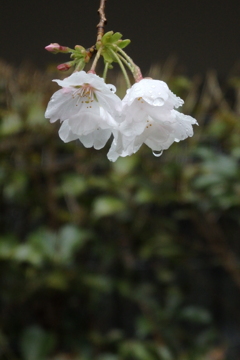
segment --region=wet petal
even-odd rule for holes
[[[92,132],[87,135],[83,135],[79,137],[79,139],[83,144],[86,148],[87,148],[93,147],[98,150],[104,147],[111,135],[111,130],[107,129],[105,130],[99,129]]]
[[[76,134],[72,133],[71,129],[69,125],[68,120],[67,120],[63,122],[59,130],[59,136],[65,143],[78,139],[78,136]]]

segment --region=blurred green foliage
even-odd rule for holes
[[[240,120],[239,81],[225,82],[221,87],[213,71],[203,79],[197,77],[190,79],[174,74],[170,65],[162,69],[158,66],[152,67],[148,75],[167,81],[171,89],[185,100],[184,110],[198,119],[200,126],[194,129],[194,137],[173,145],[159,158],[154,157],[149,149],[144,147],[135,155],[110,163],[106,157],[106,148],[99,151],[84,148],[79,142],[62,143],[57,134],[59,124],[50,125],[44,117],[46,105],[51,95],[57,88],[50,80],[60,76],[52,70],[44,73],[26,66],[17,70],[1,62],[0,70],[0,275],[0,358],[14,360],[214,360],[235,359],[234,343],[226,330],[232,324],[234,330],[240,322],[239,297],[240,278],[239,265],[240,245],[239,241],[240,225]],[[123,94],[122,77],[115,75],[119,94]]]

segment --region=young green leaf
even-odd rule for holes
[[[119,48],[120,47],[122,49],[129,45],[131,41],[132,40],[126,39],[124,40],[119,40],[117,44]]]

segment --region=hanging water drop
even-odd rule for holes
[[[152,151],[154,152],[152,152],[155,157],[160,157],[162,155],[163,151],[162,149],[161,151],[157,152]]]

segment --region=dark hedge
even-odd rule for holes
[[[240,353],[240,273],[239,268],[240,246],[240,169],[240,80],[235,76],[220,83],[215,73],[210,71],[205,77],[187,78],[172,71],[170,66],[154,66],[148,74],[167,81],[171,89],[185,100],[183,111],[197,118],[200,126],[195,128],[195,135],[181,143],[176,143],[159,158],[154,157],[148,148],[144,147],[135,155],[111,163],[106,159],[107,148],[98,151],[84,148],[79,142],[64,144],[58,137],[59,124],[51,125],[44,117],[44,112],[51,95],[57,88],[50,80],[60,76],[52,70],[43,73],[25,64],[17,70],[1,62],[0,67],[0,311],[0,358],[14,360],[158,360],[210,360],[239,359]],[[116,74],[114,80],[123,95],[122,78]]]

